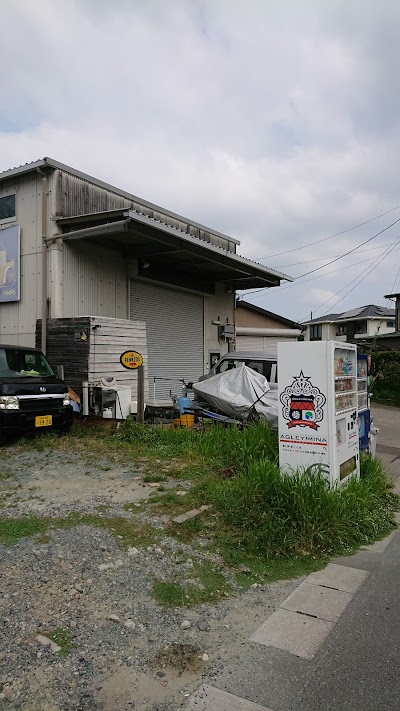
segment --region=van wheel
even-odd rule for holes
[[[0,426],[0,446],[2,446],[6,444],[7,438],[2,428]]]

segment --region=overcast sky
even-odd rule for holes
[[[400,208],[362,227],[311,247],[275,256],[350,228],[400,205],[400,96],[398,90],[400,4],[395,0],[34,0],[0,0],[0,171],[47,155],[241,240],[240,253],[296,277],[326,263],[360,244],[400,217]],[[400,240],[400,222],[356,252],[304,278],[304,283],[264,291],[245,298],[295,320],[372,303],[383,305],[396,280],[400,291]],[[398,248],[378,263],[389,247]]]

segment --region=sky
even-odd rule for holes
[[[0,0],[0,171],[47,156],[241,240],[238,252],[296,278],[294,283],[243,295],[248,301],[297,321],[373,303],[392,307],[383,297],[400,285],[400,221],[371,240],[400,217],[400,96],[398,89],[400,3],[389,0],[212,0]]]

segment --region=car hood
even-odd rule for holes
[[[22,377],[0,378],[0,395],[13,395],[17,396],[28,395],[65,394],[68,390],[67,385],[57,377]]]

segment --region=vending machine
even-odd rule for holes
[[[358,413],[359,445],[361,450],[368,450],[369,448],[371,418],[370,413],[370,398],[368,388],[368,356],[363,354],[357,354],[357,379]]]
[[[285,471],[304,470],[314,466],[324,472],[332,485],[346,481],[351,476],[359,476],[358,394],[357,385],[357,349],[355,345],[331,341],[301,342],[278,343],[279,437],[279,456],[281,468]]]

